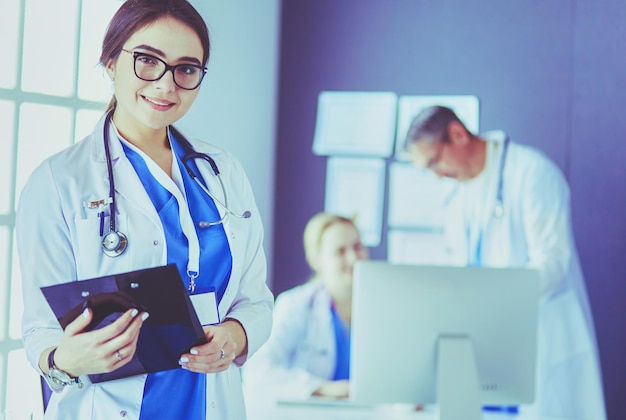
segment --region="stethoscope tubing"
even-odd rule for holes
[[[109,125],[112,117],[113,111],[112,109],[107,115],[105,119],[104,126],[104,145],[106,157],[107,169],[109,181],[109,189],[110,227],[110,231],[114,232],[116,231],[115,220],[114,216],[116,211],[115,193],[114,176],[113,177],[112,162],[109,141]]]
[[[185,153],[181,160],[185,169],[189,175],[212,200],[224,209],[224,215],[219,220],[212,222],[208,222],[202,221],[198,223],[198,228],[206,228],[223,223],[229,214],[239,218],[247,218],[251,217],[250,211],[245,211],[241,214],[236,213],[228,208],[228,202],[225,187],[220,175],[220,172],[214,159],[205,153],[196,152],[190,142],[177,130],[173,126],[169,126],[170,130],[183,147]],[[109,197],[107,200],[110,212],[109,232],[104,235],[104,213],[101,209],[100,233],[100,237],[103,237],[102,244],[103,251],[107,256],[114,257],[121,255],[127,247],[128,239],[123,233],[116,230],[116,209],[115,188],[110,149],[110,138],[109,134],[110,124],[114,110],[112,110],[105,116],[103,135],[109,183]],[[224,195],[224,203],[216,198],[198,178],[188,165],[188,160],[199,158],[208,163],[219,182]]]
[[[503,192],[504,176],[504,172],[507,154],[508,149],[510,141],[510,138],[507,134],[503,143],[503,149],[502,154],[500,159],[499,172],[499,176],[496,197],[496,203],[494,211],[494,215],[497,217],[501,217],[504,213]]]
[[[482,258],[482,241],[483,233],[492,217],[501,218],[504,214],[503,190],[504,188],[504,173],[507,153],[510,142],[510,138],[507,134],[503,142],[503,148],[499,163],[498,174],[498,183],[496,193],[496,199],[492,215],[487,218],[487,220],[477,233],[473,255],[471,252],[471,238],[469,226],[466,226],[466,232],[468,247],[468,256],[470,265],[480,265]]]

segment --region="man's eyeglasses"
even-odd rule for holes
[[[171,66],[161,59],[152,55],[141,52],[133,51],[123,49],[121,50],[132,55],[134,59],[134,71],[137,78],[146,81],[155,81],[160,79],[168,70],[172,71],[174,83],[179,87],[186,90],[193,90],[198,87],[207,71],[206,67],[192,64],[180,64]]]

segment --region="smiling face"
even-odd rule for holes
[[[203,49],[198,35],[190,26],[170,17],[164,17],[136,31],[123,45],[123,50],[116,59],[109,61],[106,66],[107,72],[114,82],[117,105],[112,119],[120,132],[129,140],[154,137],[155,132],[163,134],[167,126],[180,119],[188,110],[197,96],[199,88],[192,90],[182,89],[174,83],[172,71],[167,71],[159,80],[147,81],[139,79],[135,74],[133,52],[147,53],[162,60],[170,66],[182,64],[202,65]]]
[[[326,285],[330,290],[343,289],[352,289],[353,269],[356,261],[368,258],[368,252],[361,242],[359,233],[354,225],[342,222],[335,222],[325,229],[320,239],[319,246],[319,250],[312,263],[314,269],[317,275]]]

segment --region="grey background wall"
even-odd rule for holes
[[[332,1],[302,0],[282,3],[278,124],[273,242],[274,268],[273,285],[276,293],[307,280],[309,273],[302,252],[301,234],[308,217],[323,209],[326,160],[311,153],[318,93],[324,90],[371,91],[393,91],[401,95],[476,94],[481,102],[481,130],[500,128],[508,131],[514,140],[540,148],[559,165],[571,185],[574,230],[594,313],[602,359],[607,407],[611,419],[625,418],[626,363],[622,362],[626,341],[622,320],[626,319],[626,257],[626,190],[623,185],[626,155],[626,119],[624,115],[626,100],[626,3],[622,0],[501,1],[495,0],[367,0]],[[386,258],[386,237],[380,246],[372,249],[372,258]]]
[[[265,0],[261,2],[252,2],[244,0],[191,0],[193,4],[203,16],[209,27],[212,44],[212,48],[208,71],[194,105],[178,125],[190,135],[204,139],[233,153],[242,163],[250,179],[265,228],[265,248],[268,255],[269,272],[272,271],[272,246],[274,191],[274,171],[279,54],[280,18],[280,0]],[[232,209],[238,213],[247,209]]]

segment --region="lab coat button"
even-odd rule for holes
[[[157,246],[159,244],[158,240],[154,240],[153,243],[154,246]]]
[[[211,407],[214,408],[215,408],[215,403],[213,400],[211,403]]]
[[[120,411],[120,417],[126,417],[127,413],[125,410],[121,410],[123,411]]]

